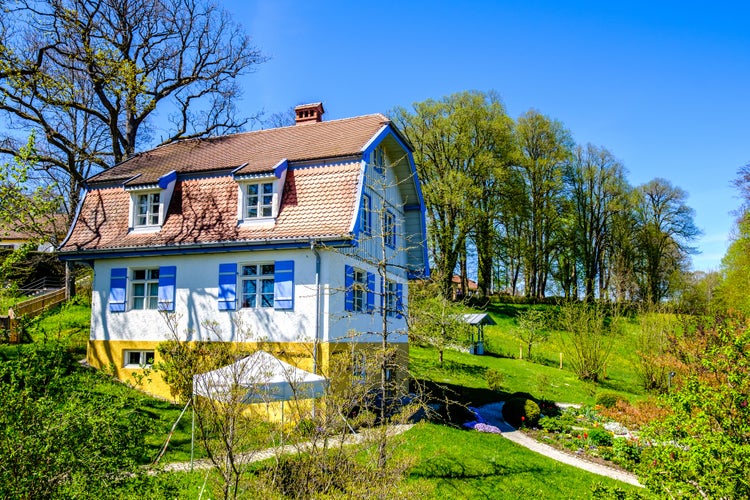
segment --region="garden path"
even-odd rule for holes
[[[504,421],[502,414],[503,401],[482,406],[478,408],[481,415],[489,424],[494,425],[501,429],[503,436],[511,441],[552,459],[593,473],[621,481],[636,486],[643,487],[634,474],[610,467],[585,460],[561,451],[551,446],[541,443],[519,431]]]

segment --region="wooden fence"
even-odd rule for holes
[[[50,308],[60,304],[67,300],[66,291],[65,287],[59,289],[53,290],[19,303],[9,309],[7,316],[0,316],[0,328],[7,336],[7,341],[11,344],[16,344],[22,341],[22,333],[18,327],[18,322],[20,317],[32,318],[41,314]],[[76,289],[87,288],[90,284],[90,278],[86,277],[76,281]]]

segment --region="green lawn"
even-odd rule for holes
[[[420,492],[420,498],[450,499],[493,498],[524,498],[519,495],[548,499],[592,498],[592,487],[597,483],[626,490],[644,493],[642,489],[571,467],[530,451],[497,435],[472,431],[467,431],[439,425],[422,423],[398,438],[401,442],[398,452],[415,457],[416,462],[408,471],[407,486]]]

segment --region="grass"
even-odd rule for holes
[[[417,460],[408,473],[407,486],[416,486],[421,498],[451,499],[490,498],[506,498],[514,496],[529,495],[544,499],[592,498],[591,489],[597,484],[643,493],[642,489],[584,471],[558,462],[528,450],[497,435],[458,429],[434,424],[421,423],[400,438],[399,453],[410,454]]]

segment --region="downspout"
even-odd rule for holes
[[[319,364],[318,360],[319,356],[319,346],[321,339],[321,311],[322,303],[320,278],[321,266],[321,257],[315,242],[317,241],[310,239],[310,249],[314,252],[316,261],[315,264],[315,291],[316,297],[315,320],[315,336],[313,346],[313,374],[319,374]]]

